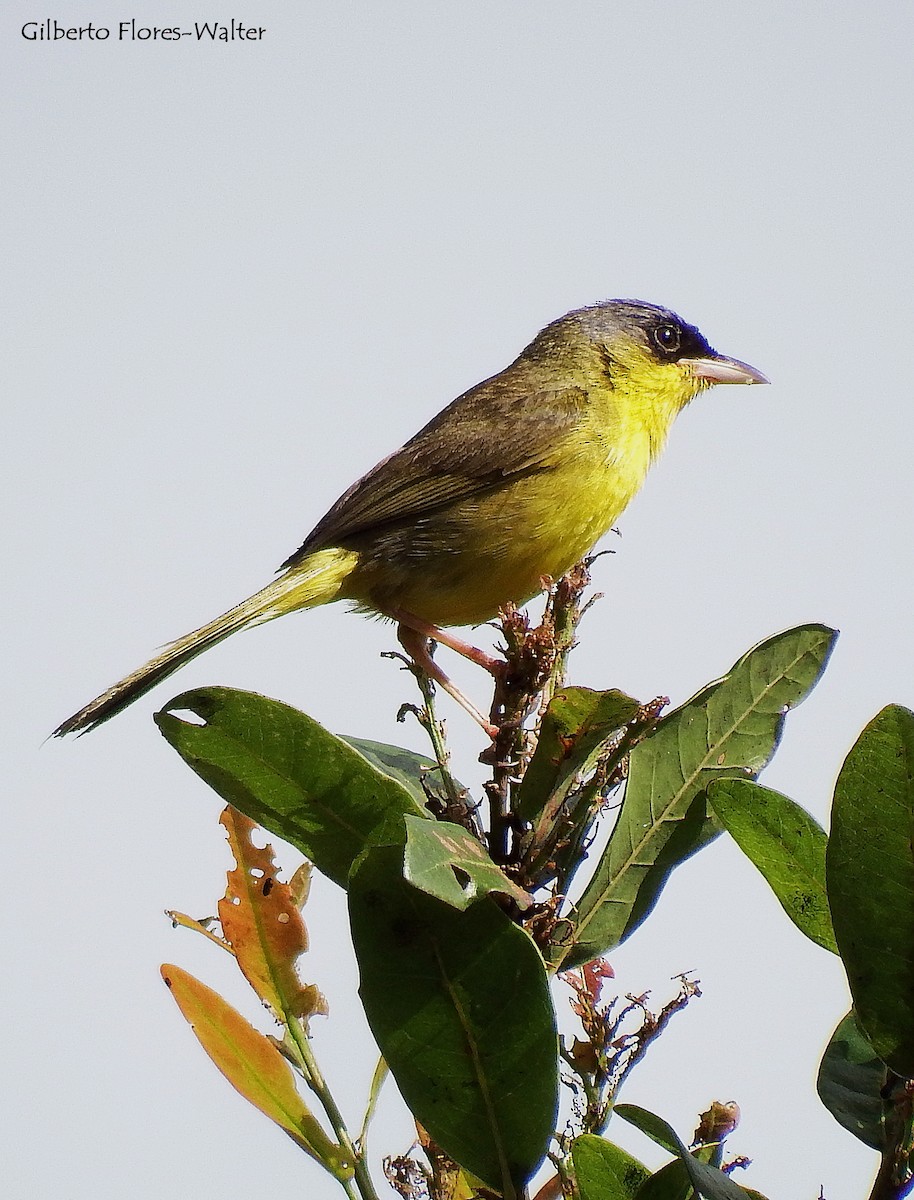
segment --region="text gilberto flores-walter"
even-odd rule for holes
[[[64,26],[55,19],[26,22],[21,28],[21,35],[25,40],[46,42],[81,41],[178,41],[184,38],[200,41],[235,41],[260,40],[266,32],[264,27],[248,26],[237,20],[232,20],[227,23],[211,22],[195,22],[192,27],[184,28],[179,26],[163,27],[142,24],[135,19],[120,22],[116,28],[90,23],[80,26]]]

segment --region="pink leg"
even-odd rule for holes
[[[427,627],[436,631],[433,635],[427,635],[402,621],[398,626],[398,638],[401,644],[415,664],[427,675],[441,686],[485,731],[493,740],[498,733],[498,728],[491,723],[456,686],[434,660],[428,650],[428,636],[435,636],[437,641],[437,630],[432,626]]]
[[[400,628],[405,627],[420,634],[426,639],[430,638],[451,649],[480,666],[494,676],[499,675],[504,666],[504,662],[487,654],[482,650],[427,622],[402,609],[391,609],[388,614],[399,623]],[[400,634],[401,645],[404,640]]]

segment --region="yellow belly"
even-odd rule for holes
[[[406,526],[378,533],[357,547],[360,560],[341,593],[366,608],[384,613],[400,607],[434,625],[451,626],[477,624],[493,618],[500,607],[511,601],[521,604],[539,592],[543,575],[557,578],[584,555],[612,525],[638,489],[647,468],[646,455],[636,457],[639,467],[627,470],[594,454],[585,454],[568,465],[512,481],[482,498],[465,501]]]

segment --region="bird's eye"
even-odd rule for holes
[[[674,354],[679,351],[681,343],[680,331],[677,326],[670,324],[662,324],[655,327],[652,331],[653,339],[658,349],[667,354]]]

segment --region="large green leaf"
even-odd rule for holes
[[[628,937],[646,918],[656,903],[663,885],[673,869],[686,861],[701,849],[719,836],[721,827],[714,821],[709,819],[705,791],[700,791],[695,794],[680,820],[674,824],[671,834],[659,850],[645,882],[634,897],[624,935]]]
[[[869,1147],[881,1151],[886,1145],[884,1117],[886,1108],[881,1094],[888,1075],[887,1068],[859,1029],[853,1011],[841,1021],[831,1039],[821,1062],[817,1082],[817,1090],[824,1105],[841,1125]]]
[[[370,849],[357,862],[350,881],[349,900],[352,934],[360,971],[360,993],[372,1031],[411,1111],[434,1139],[459,1165],[508,1196],[517,1194],[542,1161],[554,1129],[558,1098],[557,1033],[544,964],[532,940],[490,900],[482,900],[463,912],[415,889],[402,878],[402,854],[396,846]]]
[[[579,1200],[632,1200],[650,1173],[646,1167],[624,1150],[601,1137],[588,1134],[577,1137],[572,1144],[572,1157]]]
[[[720,1170],[693,1157],[670,1125],[657,1115],[637,1106],[625,1104],[615,1106],[614,1112],[637,1127],[644,1133],[666,1149],[670,1149],[679,1156],[694,1190],[705,1200],[747,1200],[748,1193]]]
[[[888,706],[869,723],[846,758],[836,785],[826,863],[827,888],[836,938],[847,975],[859,1024],[876,1052],[899,1076],[914,1078],[914,713],[904,707]]]
[[[827,950],[837,954],[825,886],[826,833],[810,814],[786,796],[747,779],[728,779],[712,782],[708,790],[709,806],[739,846],[767,880],[788,916],[805,935]]]
[[[429,816],[402,783],[377,769],[357,751],[304,714],[280,702],[251,693],[228,688],[212,687],[187,692],[171,701],[155,718],[162,734],[199,776],[230,804],[302,851],[322,872],[344,887],[353,862],[369,843],[404,842],[403,815]],[[191,722],[176,714],[187,711],[196,714],[202,723]]]
[[[565,966],[588,961],[625,939],[650,911],[671,869],[713,836],[720,827],[692,807],[705,805],[704,792],[712,778],[758,773],[769,761],[780,741],[786,712],[800,703],[821,676],[837,635],[827,627],[808,624],[771,637],[746,653],[722,679],[715,681],[658,723],[654,731],[632,750],[624,802],[608,846],[578,904],[576,943],[565,955]],[[680,833],[675,860],[665,851],[688,816],[690,825]]]

